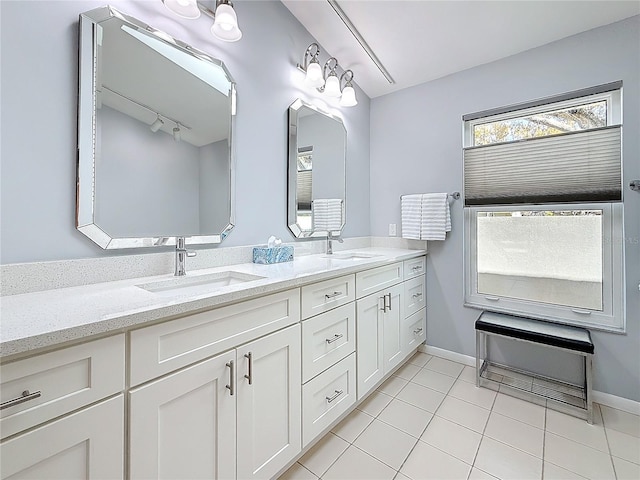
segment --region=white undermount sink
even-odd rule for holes
[[[150,292],[155,293],[177,294],[182,293],[203,293],[223,287],[236,284],[259,280],[266,277],[233,271],[226,271],[224,272],[193,276],[176,277],[172,279],[137,285],[136,286]]]
[[[344,253],[337,253],[324,255],[324,258],[339,260],[356,260],[367,259],[377,257],[381,255],[368,253],[350,252],[346,252]]]

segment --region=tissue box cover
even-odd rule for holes
[[[278,246],[274,247],[253,247],[253,263],[262,264],[270,264],[293,261],[294,253],[294,246]]]

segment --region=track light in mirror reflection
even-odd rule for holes
[[[211,29],[212,34],[219,39],[228,42],[234,42],[241,39],[242,33],[238,25],[237,16],[231,1],[227,0],[217,0],[215,10],[209,9],[200,2],[196,0],[162,0],[166,7],[178,16],[189,19],[196,19],[203,13],[213,19],[214,23]]]
[[[338,60],[334,57],[329,58],[321,68],[318,58],[320,50],[316,43],[312,43],[306,50],[304,55],[302,65],[297,63],[297,68],[305,73],[304,84],[307,88],[314,88],[327,97],[340,98],[340,106],[347,107],[357,105],[355,90],[352,83],[354,75],[351,70],[347,70],[338,78],[337,69],[339,65]],[[343,89],[342,82],[346,77],[346,82]]]
[[[180,126],[177,126],[173,128],[173,136],[175,141],[177,142],[181,140],[181,131],[179,127]]]

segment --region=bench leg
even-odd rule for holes
[[[483,356],[482,347],[482,341],[483,333],[477,330],[476,331],[476,387],[480,387],[480,376]]]
[[[584,355],[585,385],[586,400],[587,412],[587,421],[589,424],[593,424],[593,412],[592,389],[592,355]]]

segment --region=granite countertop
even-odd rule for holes
[[[319,281],[424,255],[426,251],[388,248],[363,248],[356,251],[376,256],[370,258],[338,259],[350,251],[341,251],[332,258],[325,255],[311,255],[298,257],[292,262],[267,265],[248,263],[191,271],[182,279],[192,279],[203,276],[214,277],[225,272],[237,272],[236,278],[248,278],[252,275],[264,278],[212,288],[206,285],[194,286],[183,289],[151,292],[139,287],[164,281],[171,282],[176,278],[171,274],[102,283],[0,297],[0,357],[3,361],[68,342],[143,326],[148,323],[171,317],[185,315],[198,311],[292,288]]]

